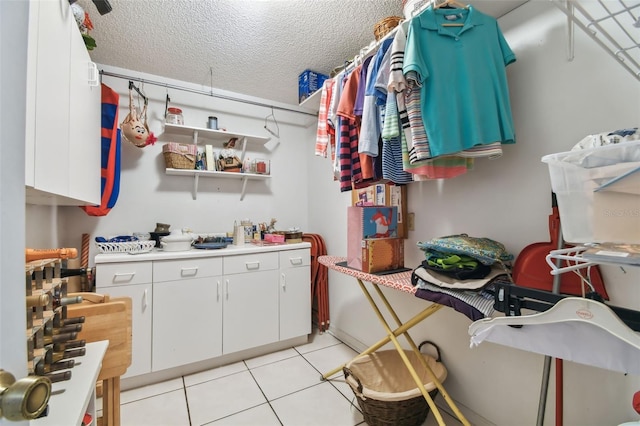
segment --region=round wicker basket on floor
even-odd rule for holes
[[[348,363],[343,369],[345,379],[352,389],[363,414],[365,422],[371,426],[419,426],[424,422],[430,410],[427,402],[404,364],[400,355],[396,350],[385,350],[357,358]],[[438,394],[438,389],[431,380],[427,371],[423,368],[415,354],[411,351],[404,351],[413,365],[432,399]],[[442,363],[430,356],[423,355],[428,365],[441,383],[446,377],[447,371]]]
[[[400,23],[404,18],[396,16],[392,16],[383,19],[374,25],[374,35],[377,42],[387,34]]]

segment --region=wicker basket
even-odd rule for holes
[[[166,168],[183,169],[194,169],[197,152],[197,147],[193,144],[182,144],[173,142],[169,142],[163,146],[163,152]]]
[[[374,25],[374,35],[377,42],[387,34],[400,23],[404,18],[396,16],[392,16],[383,19]]]
[[[343,368],[345,379],[352,389],[363,413],[365,422],[371,426],[418,426],[423,424],[428,414],[430,409],[425,399],[396,350],[385,350],[354,359]],[[423,368],[416,355],[411,351],[404,351],[416,370],[418,376],[422,378],[425,387],[432,399],[437,395],[438,389],[431,380],[427,371]],[[447,370],[439,360],[439,351],[437,360],[429,355],[423,355],[428,365],[440,382],[445,381]]]

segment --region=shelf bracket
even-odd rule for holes
[[[193,192],[192,196],[193,200],[197,200],[197,195],[199,179],[199,175],[195,173],[194,178],[194,183]]]
[[[243,177],[242,180],[242,187],[240,201],[241,201],[244,199],[246,187],[248,179],[247,177]]]
[[[573,61],[575,56],[574,51],[574,27],[575,29],[574,20],[574,11],[572,2],[569,0],[565,0],[565,6],[567,10],[567,59],[569,62]]]
[[[240,159],[241,164],[244,166],[244,162],[247,144],[247,137],[243,137],[242,140],[242,149]]]

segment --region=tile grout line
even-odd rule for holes
[[[189,422],[189,426],[193,426],[192,423],[190,411],[189,402],[187,394],[187,389],[186,382],[184,376],[181,376],[181,378],[183,386],[183,392],[184,394],[187,411],[188,420]]]
[[[246,361],[243,361],[245,364],[249,373],[265,399],[271,410],[280,424],[282,426],[284,425],[282,421],[273,407],[271,403],[264,392],[262,388],[256,379],[252,372],[252,369],[247,365]]]

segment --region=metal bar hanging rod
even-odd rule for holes
[[[214,93],[210,91],[199,90],[172,84],[145,79],[121,74],[113,73],[108,71],[100,70],[100,75],[134,81],[182,91],[208,96],[226,100],[244,103],[262,107],[280,110],[289,112],[317,117],[317,114],[284,107],[277,106],[249,100]]]

